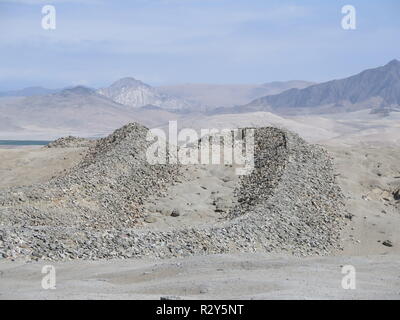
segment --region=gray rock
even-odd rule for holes
[[[171,215],[172,217],[176,217],[180,216],[180,212],[179,209],[175,209],[177,208],[173,209]]]
[[[393,244],[390,240],[386,240],[382,242],[383,245],[389,247],[393,247]]]
[[[200,285],[199,292],[201,294],[205,294],[209,292],[209,290],[207,286],[203,285],[201,287]]]

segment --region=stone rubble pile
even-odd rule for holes
[[[150,165],[146,160],[146,150],[151,142],[146,141],[147,128],[137,124],[128,124],[104,139],[99,140],[89,150],[84,160],[64,175],[44,184],[0,190],[0,257],[14,258],[62,260],[73,259],[98,259],[144,257],[154,257],[158,258],[217,253],[238,252],[286,252],[297,255],[325,254],[339,247],[339,233],[344,223],[343,195],[334,178],[332,160],[324,149],[308,144],[295,134],[276,128],[256,128],[255,170],[249,175],[241,178],[235,192],[236,204],[227,215],[226,220],[215,224],[161,231],[137,228],[138,218],[143,215],[141,208],[150,194],[162,194],[168,187],[182,177],[179,165]]]
[[[95,140],[91,140],[83,138],[71,136],[66,136],[68,137],[63,137],[51,142],[46,146],[44,147],[49,148],[70,148],[85,147],[89,147],[95,144],[96,142]]]

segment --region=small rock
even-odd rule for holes
[[[205,286],[200,286],[199,291],[200,294],[205,294],[209,292],[209,289]]]
[[[172,217],[176,217],[180,216],[180,213],[178,209],[173,209],[171,215]]]
[[[385,246],[389,247],[393,247],[393,243],[389,240],[385,240],[382,244]]]
[[[346,213],[345,218],[346,218],[350,220],[353,220],[351,219],[355,216],[354,215],[350,213]]]

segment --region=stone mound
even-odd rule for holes
[[[24,187],[16,187],[0,192],[0,207],[4,211],[1,218],[7,217],[17,224],[45,226],[93,228],[126,227],[134,225],[142,203],[149,194],[159,192],[176,177],[177,167],[161,165],[151,165],[147,163],[145,151],[150,144],[146,139],[148,129],[138,124],[129,124],[117,130],[109,136],[99,140],[88,151],[82,161],[63,176],[55,178],[47,183]]]
[[[83,138],[71,136],[66,136],[68,137],[63,137],[51,142],[46,146],[44,147],[49,148],[72,148],[85,147],[89,147],[95,144],[95,142],[96,141]]]
[[[148,129],[137,124],[129,124],[100,140],[91,148],[83,161],[64,176],[52,180],[46,184],[8,189],[0,192],[0,255],[7,257],[25,256],[29,258],[59,259],[81,259],[123,258],[148,256],[155,257],[170,257],[200,254],[235,252],[288,252],[300,255],[323,254],[339,247],[339,231],[344,223],[343,200],[342,194],[334,179],[331,159],[322,148],[308,144],[293,133],[273,128],[258,128],[255,133],[255,169],[250,175],[242,177],[235,193],[238,203],[230,212],[226,220],[215,224],[167,231],[142,230],[135,227],[148,194],[161,193],[180,176],[180,168],[172,165],[149,165],[146,160],[145,151],[150,144],[146,139]]]

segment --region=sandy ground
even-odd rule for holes
[[[29,185],[46,181],[52,177],[63,173],[63,171],[78,163],[82,158],[86,150],[85,148],[79,148],[73,149],[67,148],[53,149],[35,146],[20,148],[0,148],[0,188],[25,185]]]
[[[374,144],[367,146],[356,146],[350,147],[326,146],[334,157],[339,182],[347,199],[347,210],[354,215],[352,219],[348,224],[342,235],[344,249],[343,254],[350,255],[393,254],[400,254],[400,202],[395,202],[392,194],[394,190],[400,189],[400,148],[396,146],[388,147],[381,147]],[[386,248],[382,243],[389,239],[395,246]]]
[[[158,299],[165,296],[172,296],[184,299],[362,299],[400,299],[400,256],[342,257],[326,257],[300,258],[252,254],[243,254],[239,255],[227,255],[201,256],[159,261],[143,260],[121,260],[101,262],[79,261],[63,263],[53,263],[56,271],[56,290],[45,290],[41,288],[42,268],[47,263],[18,263],[0,262],[0,299]],[[342,288],[342,266],[350,264],[356,268],[356,290]]]
[[[143,222],[143,228],[147,228],[161,230],[165,230],[171,228],[183,228],[189,226],[214,223],[224,220],[224,214],[228,212],[234,205],[234,189],[239,179],[233,167],[228,165],[194,166],[185,166],[181,181],[168,189],[167,194],[163,197],[151,197],[145,207],[148,213]],[[178,210],[179,216],[171,216],[173,210]]]
[[[37,299],[100,299],[141,298],[158,299],[162,296],[178,296],[183,299],[334,299],[400,299],[400,237],[398,231],[400,223],[400,204],[390,198],[390,192],[400,184],[399,147],[370,144],[347,146],[331,143],[326,147],[334,156],[339,181],[347,198],[347,209],[354,216],[342,234],[344,251],[336,252],[332,257],[319,257],[301,258],[260,254],[249,254],[202,256],[165,260],[76,261],[50,264],[55,265],[57,278],[57,290],[45,290],[41,288],[42,266],[50,263],[42,262],[0,261],[0,299]],[[232,194],[234,179],[229,171],[220,170],[216,172],[197,168],[195,181],[177,184],[170,189],[166,197],[152,199],[147,206],[150,216],[157,219],[142,224],[144,228],[167,228],[214,221],[220,218],[220,213],[215,213],[215,191],[219,191],[224,198]],[[62,149],[24,148],[24,149],[0,149],[0,188],[43,181],[71,166],[83,156],[85,149]],[[356,270],[357,290],[344,290],[341,285],[343,275],[340,268],[344,265],[353,265]],[[177,207],[182,214],[173,218],[168,214],[159,211],[166,208],[171,210]],[[381,244],[386,240],[392,241],[394,247],[388,247]]]

